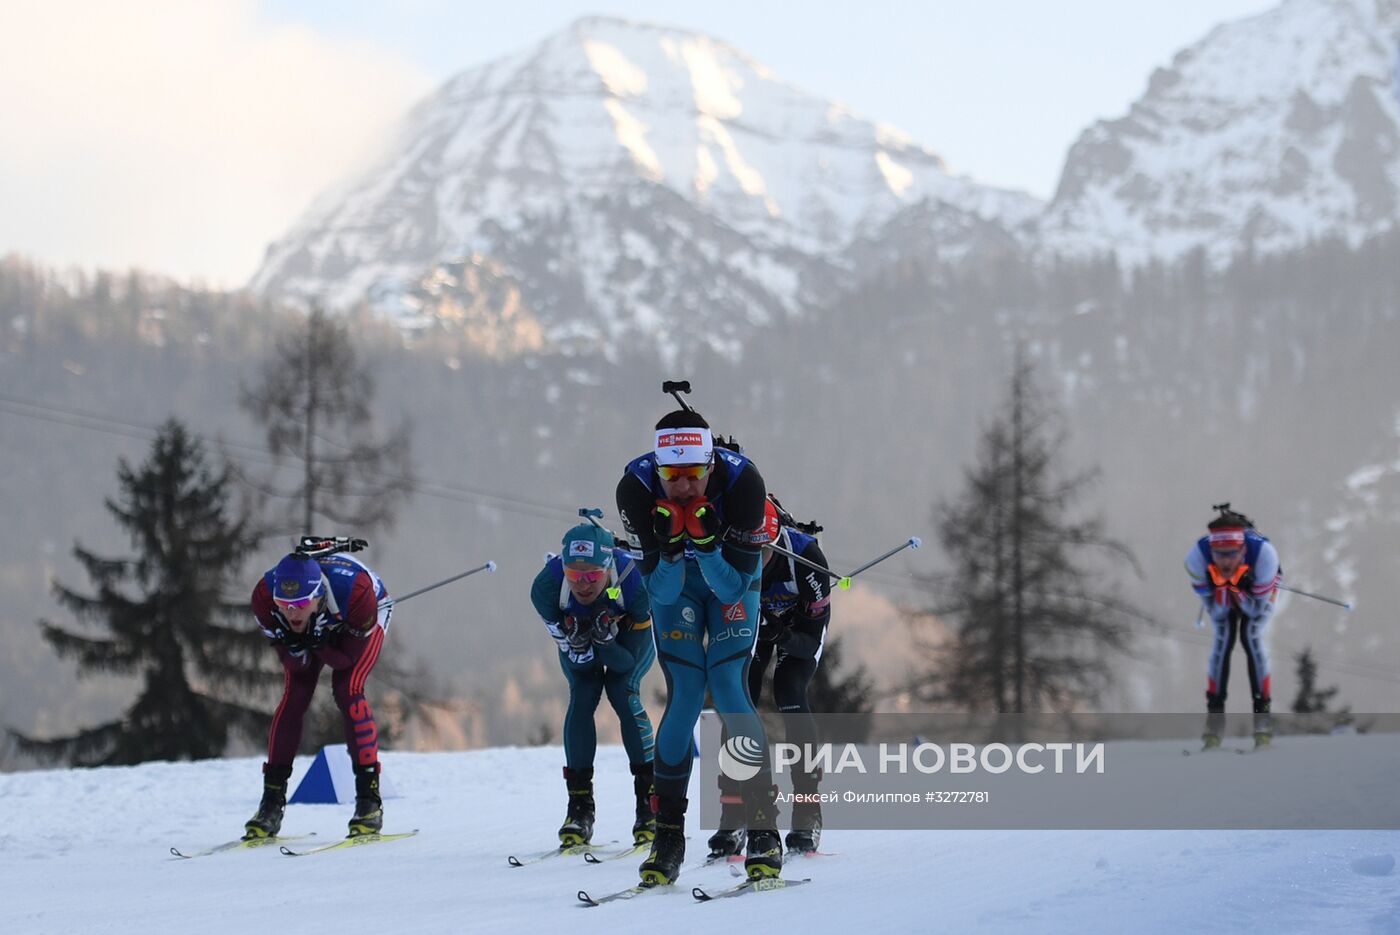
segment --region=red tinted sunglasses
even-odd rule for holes
[[[274,598],[275,603],[282,607],[292,609],[304,609],[311,606],[319,599],[319,595],[293,600],[286,600],[278,598]]]
[[[571,568],[565,565],[564,572],[565,576],[569,581],[580,582],[595,583],[604,580],[607,575],[607,569],[584,570]]]
[[[702,479],[709,473],[711,465],[707,463],[698,465],[657,465],[656,469],[659,477],[663,480],[671,481],[683,478]]]

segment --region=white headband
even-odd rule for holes
[[[709,428],[668,428],[656,430],[655,454],[657,463],[662,465],[681,464],[700,464],[709,462],[713,453],[713,438]]]

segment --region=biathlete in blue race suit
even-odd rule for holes
[[[588,522],[569,529],[562,539],[563,554],[550,557],[534,580],[530,600],[557,645],[561,669],[569,685],[569,703],[564,720],[565,780],[568,793],[567,817],[559,832],[561,847],[591,842],[595,813],[592,779],[597,741],[594,714],[604,692],[617,715],[634,782],[636,817],[633,829],[634,843],[648,843],[655,833],[652,806],[653,728],[640,696],[640,684],[655,659],[648,597],[632,556],[616,546],[612,532]]]
[[[777,833],[775,793],[763,730],[748,694],[747,677],[759,626],[760,546],[767,490],[757,469],[744,455],[715,447],[709,424],[695,411],[681,408],[657,422],[654,450],[629,462],[617,487],[617,503],[625,524],[641,545],[640,569],[651,600],[658,657],[667,686],[667,704],[658,731],[655,767],[657,802],[656,834],[651,853],[639,868],[644,883],[665,884],[675,881],[684,855],[684,828],[693,732],[708,690],[730,736],[728,760],[742,783],[749,838],[745,870],[752,879],[780,874],[783,850]]]

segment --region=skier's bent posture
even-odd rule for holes
[[[651,722],[640,697],[640,683],[655,659],[648,597],[630,553],[616,547],[612,532],[587,522],[569,529],[562,538],[562,554],[549,558],[533,582],[530,599],[558,647],[560,666],[569,686],[569,702],[564,721],[565,780],[568,796],[567,818],[558,833],[562,847],[591,842],[595,815],[593,781],[596,744],[595,711],[604,692],[617,715],[634,782],[636,805],[633,839],[639,845],[654,837],[652,756],[654,741]]]
[[[302,737],[303,721],[323,668],[331,668],[334,699],[343,717],[346,742],[355,776],[357,806],[348,826],[352,835],[379,832],[383,819],[379,785],[378,733],[373,711],[365,695],[365,683],[381,652],[392,608],[382,581],[366,564],[348,555],[338,554],[316,558],[292,552],[260,578],[251,597],[255,619],[277,653],[283,667],[284,691],[273,717],[263,780],[263,796],[257,813],[246,823],[245,838],[275,836],[280,829],[292,764]]]
[[[757,468],[743,454],[716,448],[707,422],[695,411],[681,408],[657,422],[653,450],[630,461],[617,488],[617,503],[626,525],[642,546],[640,568],[651,600],[658,657],[667,686],[667,704],[658,731],[654,773],[658,808],[652,852],[639,868],[644,882],[662,884],[675,881],[684,855],[684,829],[693,731],[708,689],[730,735],[752,760],[741,765],[750,776],[743,783],[748,839],[746,870],[751,878],[779,875],[783,852],[776,828],[775,794],[764,734],[747,691],[747,674],[759,626],[759,544],[755,539],[763,522],[766,490]]]
[[[1282,577],[1278,553],[1271,542],[1256,531],[1248,517],[1229,509],[1229,503],[1218,506],[1219,515],[1208,524],[1208,533],[1197,541],[1186,557],[1186,568],[1193,587],[1214,627],[1214,641],[1208,665],[1206,698],[1208,715],[1203,741],[1206,748],[1219,747],[1223,724],[1231,655],[1236,639],[1243,645],[1247,663],[1255,717],[1254,730],[1256,746],[1268,745],[1271,737],[1271,679],[1268,656],[1263,642],[1265,629],[1274,612],[1278,586]]]

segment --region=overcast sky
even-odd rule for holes
[[[452,0],[0,0],[0,254],[15,251],[49,264],[122,269],[131,265],[220,286],[239,286],[253,273],[268,242],[283,233],[316,193],[365,162],[395,116],[448,75],[532,44],[584,14],[618,15],[703,31],[736,45],[784,79],[816,95],[839,99],[862,115],[894,124],[944,156],[953,170],[1048,197],[1053,191],[1067,146],[1094,120],[1119,116],[1142,91],[1151,72],[1216,25],[1270,8],[1268,0],[957,0],[781,3],[761,0],[638,0],[491,2]]]

